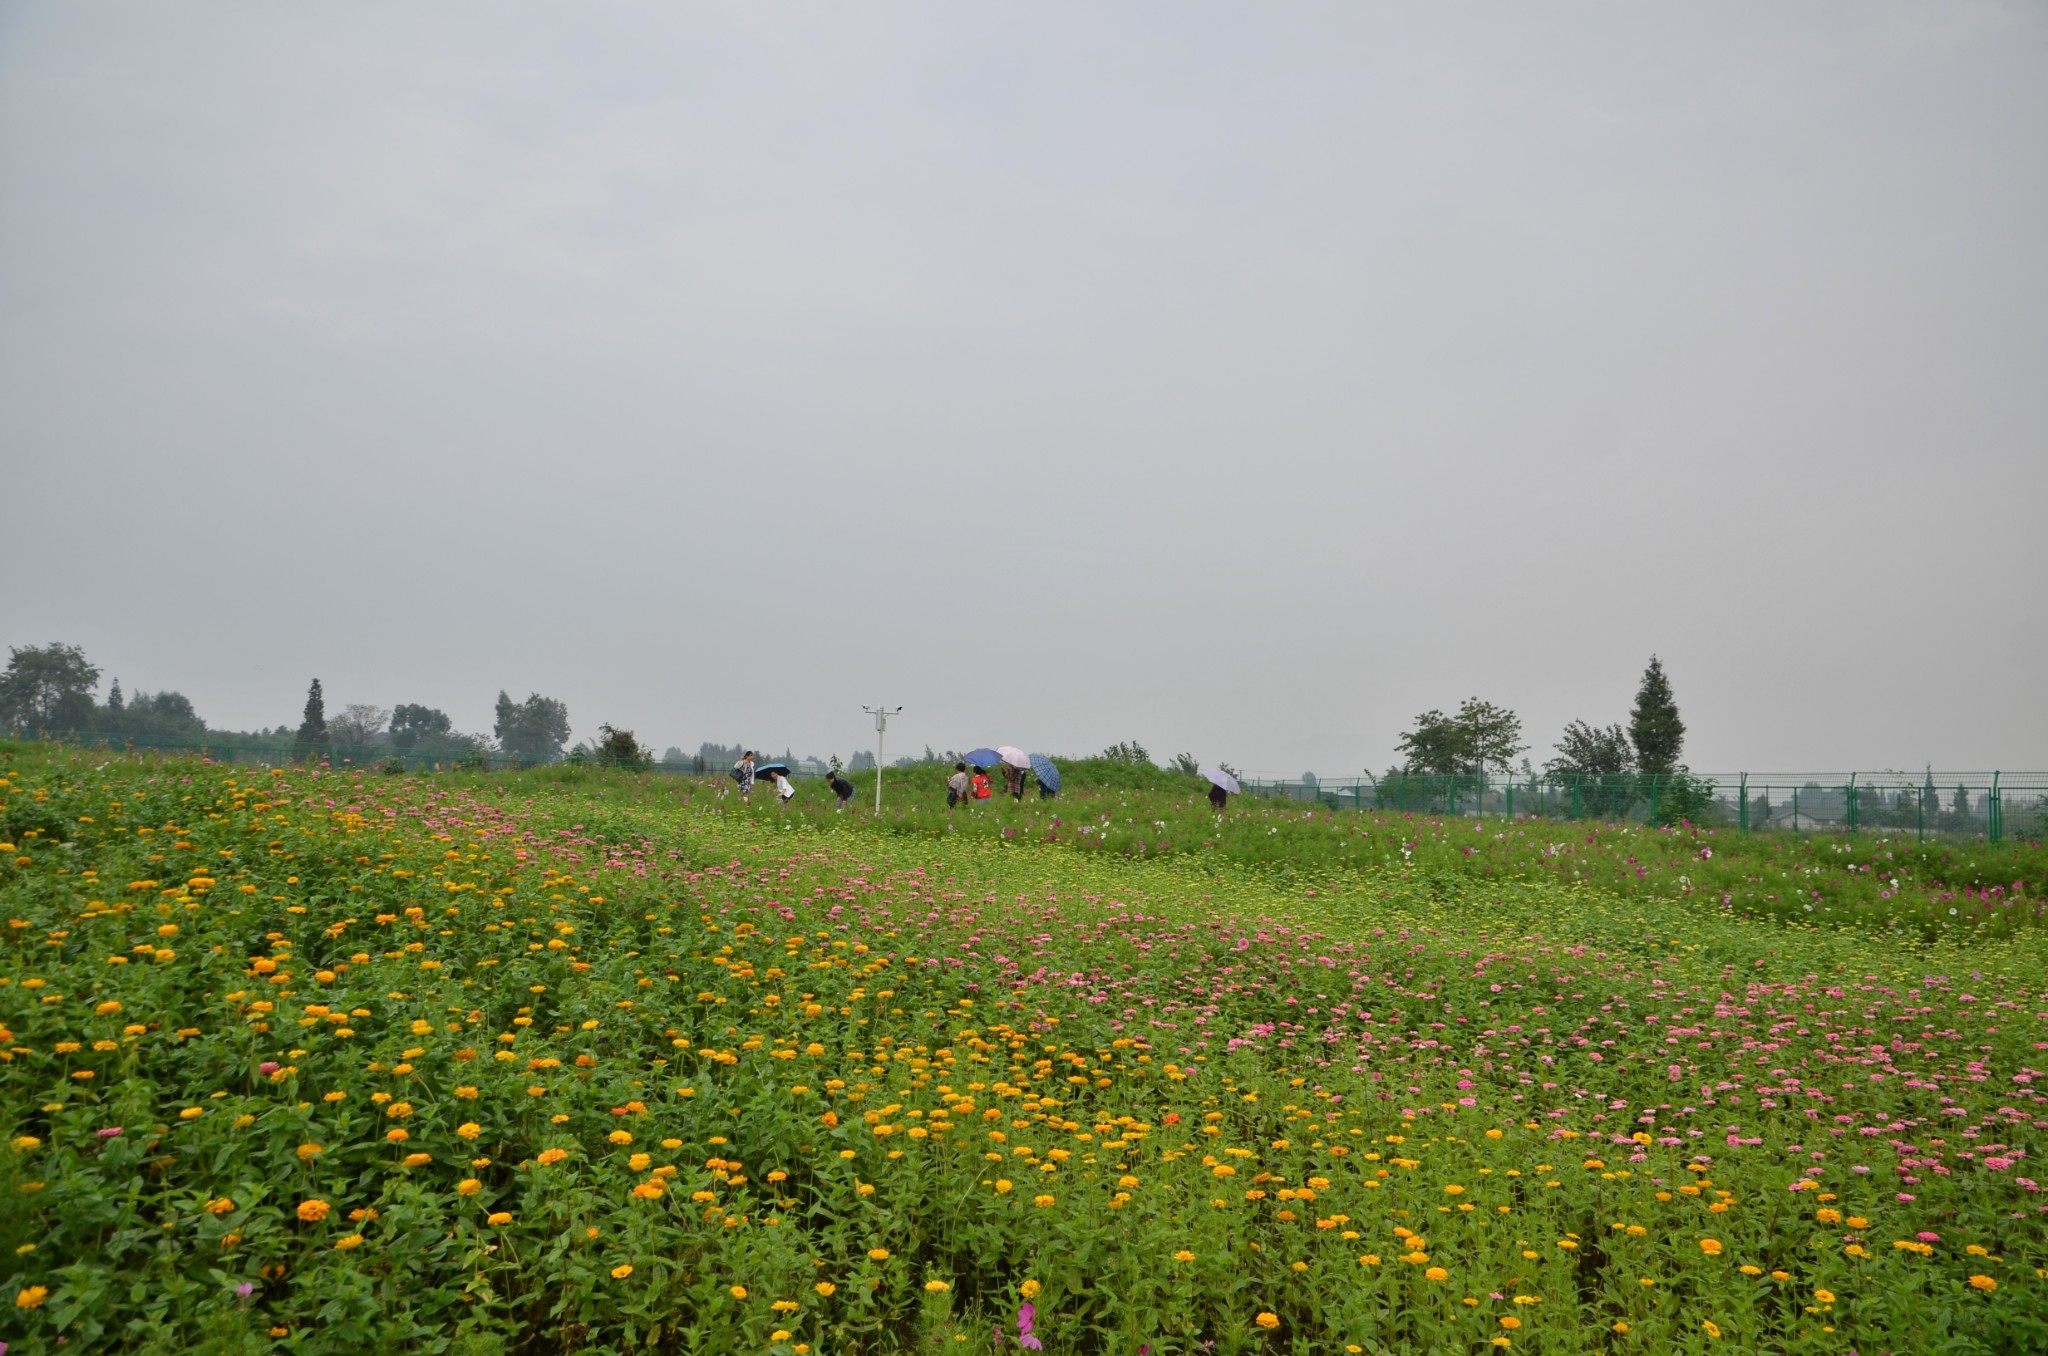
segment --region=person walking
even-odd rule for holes
[[[970,791],[970,781],[967,771],[967,765],[963,762],[956,762],[952,774],[947,780],[947,803],[949,810],[956,807],[962,800],[968,798]]]
[[[973,797],[977,802],[990,800],[993,794],[991,781],[983,767],[977,765],[973,770],[973,775],[970,783]]]
[[[836,812],[843,812],[851,801],[855,790],[854,785],[840,772],[835,770],[828,774],[828,786],[837,798]]]
[[[738,793],[744,801],[750,801],[750,794],[754,784],[755,752],[747,750],[733,768],[731,774],[738,786]]]

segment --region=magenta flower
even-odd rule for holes
[[[1020,1305],[1018,1312],[1017,1323],[1019,1334],[1018,1340],[1021,1347],[1028,1350],[1042,1350],[1042,1343],[1033,1333],[1035,1307],[1027,1301]]]

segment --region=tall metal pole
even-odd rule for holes
[[[879,816],[882,806],[882,792],[883,770],[885,766],[885,738],[888,719],[891,715],[900,714],[902,707],[888,708],[879,705],[872,707],[863,707],[864,711],[874,715],[878,738],[877,755],[877,778],[875,812]]]

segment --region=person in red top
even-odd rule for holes
[[[985,801],[992,798],[992,784],[983,767],[975,766],[971,782],[972,797],[978,801]]]

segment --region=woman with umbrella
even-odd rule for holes
[[[1201,768],[1200,773],[1210,784],[1208,799],[1217,813],[1221,814],[1226,807],[1229,795],[1240,790],[1239,782],[1229,772],[1218,768]]]
[[[1021,801],[1025,782],[1025,776],[1031,765],[1029,758],[1024,752],[1011,746],[1002,746],[998,751],[1005,788],[1015,800]]]

